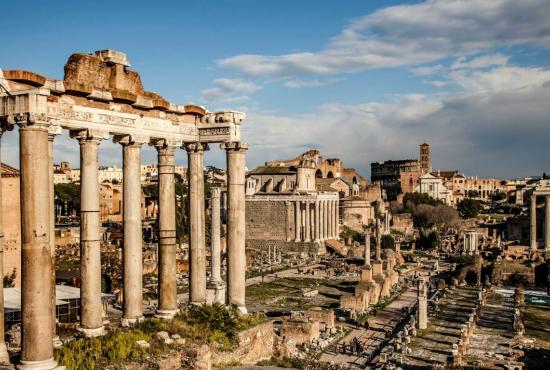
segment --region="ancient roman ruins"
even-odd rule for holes
[[[22,246],[22,336],[21,369],[54,369],[57,365],[53,358],[53,342],[55,330],[55,268],[51,265],[55,255],[53,204],[53,146],[55,138],[66,130],[80,144],[81,192],[81,331],[86,336],[92,337],[104,334],[101,301],[99,211],[98,149],[102,140],[110,138],[120,144],[123,158],[123,219],[124,227],[123,264],[124,276],[122,325],[131,326],[143,319],[142,282],[142,234],[140,210],[140,152],[143,145],[152,145],[158,150],[159,186],[159,294],[158,317],[171,318],[178,309],[176,297],[176,268],[174,158],[176,149],[186,150],[189,164],[190,210],[190,303],[206,303],[205,221],[203,163],[210,144],[219,143],[227,157],[228,185],[227,248],[228,252],[227,297],[218,296],[217,300],[233,304],[245,312],[245,256],[244,213],[245,157],[248,145],[241,141],[240,129],[246,115],[235,111],[210,112],[198,105],[175,105],[156,93],[145,91],[137,72],[132,71],[124,53],[104,49],[93,54],[72,54],[66,62],[64,80],[53,80],[36,73],[20,70],[4,70],[0,78],[0,136],[18,126],[20,139]],[[213,274],[217,288],[223,285],[219,272],[219,256],[214,256]],[[212,223],[213,235],[219,238],[219,205],[214,204],[217,214]],[[212,198],[219,204],[219,195]],[[5,335],[2,325],[0,335]]]

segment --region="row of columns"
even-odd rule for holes
[[[294,202],[295,220],[295,242],[309,242],[313,241],[317,242],[322,240],[338,238],[338,212],[338,200],[299,201],[299,200]]]
[[[532,251],[536,251],[538,246],[537,243],[537,208],[536,204],[537,198],[537,194],[532,193],[530,201],[530,248]],[[544,228],[544,249],[548,252],[550,252],[550,194],[545,194],[545,205]]]
[[[52,130],[50,123],[29,115],[20,115],[11,123],[19,125],[20,142],[21,202],[21,276],[22,330],[21,369],[54,369],[57,365],[53,357],[53,341],[55,334],[55,245],[53,207],[53,138],[61,130]],[[71,131],[71,136],[80,142],[81,194],[81,318],[80,329],[86,337],[104,334],[101,299],[101,264],[99,204],[98,150],[100,142],[109,134],[92,130]],[[122,325],[129,326],[143,320],[142,279],[142,225],[140,205],[141,199],[141,147],[147,140],[129,135],[115,136],[114,141],[123,146],[123,306]],[[164,139],[151,141],[158,151],[159,185],[159,297],[157,316],[170,319],[177,312],[175,191],[174,158],[176,145]],[[229,142],[221,144],[221,148],[226,150],[228,179],[228,237],[227,302],[245,312],[245,273],[246,265],[245,242],[245,153],[248,147],[246,143]],[[190,263],[190,303],[206,303],[205,219],[204,212],[204,151],[209,149],[207,144],[193,143],[183,145],[188,154],[189,169]],[[213,245],[213,265],[219,265],[219,245]],[[2,256],[3,236],[0,216],[0,273]],[[212,227],[219,227],[219,206]],[[2,319],[0,333],[3,339],[4,331]],[[213,278],[221,280],[219,270]],[[0,346],[0,363],[2,356],[2,340]]]

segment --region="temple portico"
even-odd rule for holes
[[[157,94],[145,91],[138,73],[129,70],[125,54],[109,50],[89,54],[73,54],[66,63],[64,80],[50,79],[29,71],[7,70],[0,72],[0,136],[18,125],[20,134],[22,248],[21,252],[22,330],[21,369],[55,369],[57,365],[53,357],[53,341],[55,334],[55,259],[52,162],[55,136],[67,129],[80,145],[81,193],[81,294],[80,331],[88,337],[104,334],[101,300],[101,265],[99,204],[98,151],[101,141],[110,137],[121,146],[123,165],[123,300],[122,325],[131,326],[143,319],[142,275],[143,271],[143,249],[141,205],[141,149],[145,143],[157,148],[159,176],[158,185],[159,201],[158,294],[157,317],[170,319],[178,310],[176,290],[176,224],[174,170],[176,150],[183,147],[187,152],[189,165],[190,303],[206,303],[205,211],[204,202],[204,155],[209,143],[220,143],[227,155],[228,193],[227,247],[228,251],[227,300],[245,313],[245,156],[248,145],[240,140],[240,127],[244,118],[244,113],[230,111],[210,112],[201,106],[172,104]],[[213,205],[212,280],[221,285],[219,231],[220,227],[219,196]],[[0,342],[0,362],[5,347]],[[2,230],[0,217],[0,252],[2,240]]]

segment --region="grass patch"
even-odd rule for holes
[[[539,305],[526,305],[524,309],[524,317],[525,335],[534,339],[537,345],[546,349],[550,349],[550,307]]]

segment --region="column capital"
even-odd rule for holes
[[[124,146],[140,146],[145,143],[149,142],[149,138],[145,136],[139,135],[116,135],[112,138],[114,143],[118,143]]]
[[[31,126],[42,127],[47,129],[50,124],[50,119],[46,113],[17,113],[19,114],[10,115],[6,117],[6,123],[11,126],[17,125],[21,128],[25,128]]]
[[[174,148],[182,146],[182,142],[183,141],[174,139],[156,138],[152,138],[149,144],[151,146],[153,146],[157,148],[157,149]]]
[[[58,123],[56,120],[52,120],[50,125],[48,128],[48,137],[49,141],[54,141],[55,137],[62,134],[62,128]]]
[[[211,198],[220,198],[222,193],[221,188],[217,187],[213,188],[210,191]]]
[[[220,144],[220,149],[224,149],[227,151],[236,151],[245,152],[249,147],[248,143],[240,141],[235,141],[233,142],[225,142]]]
[[[70,130],[70,137],[75,139],[80,142],[87,141],[96,141],[99,143],[100,141],[109,137],[109,133],[105,131],[94,129],[86,129],[82,130]]]
[[[192,143],[183,143],[182,148],[186,150],[189,154],[194,153],[202,153],[209,150],[209,145],[206,143],[194,142],[190,142]]]

